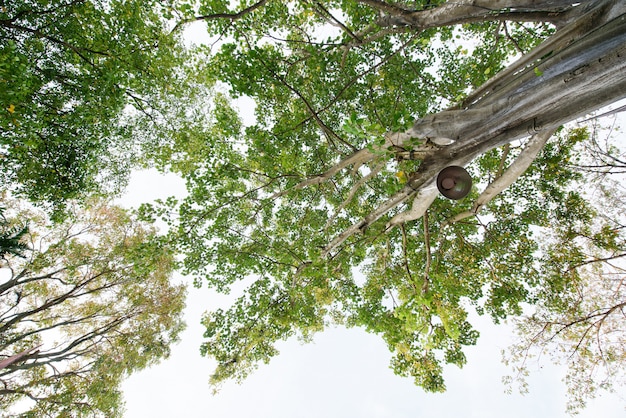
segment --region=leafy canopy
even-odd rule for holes
[[[166,18],[172,8],[155,1],[86,1],[65,0],[53,2],[25,1],[11,2],[0,8],[0,113],[0,183],[32,201],[51,207],[60,218],[67,200],[84,198],[94,193],[118,192],[123,189],[131,167],[137,166],[142,136],[137,134],[139,115],[156,120],[164,118],[159,111],[159,96],[186,93],[182,67],[188,55],[180,40],[180,31],[172,32]]]
[[[579,7],[567,2],[509,2],[512,8],[494,9],[440,2],[306,1],[260,2],[204,1],[185,21],[204,21],[215,43],[208,47],[205,71],[225,83],[232,97],[251,97],[256,104],[255,121],[245,126],[225,96],[219,96],[207,110],[214,120],[199,141],[174,141],[164,147],[163,167],[178,173],[186,179],[189,195],[180,202],[174,199],[141,208],[143,218],[163,217],[176,228],[170,236],[184,255],[183,271],[202,277],[208,285],[226,293],[234,282],[255,279],[230,309],[208,312],[202,321],[206,328],[202,352],[220,363],[211,379],[215,386],[228,379],[244,379],[259,362],[267,362],[278,353],[275,342],[296,336],[305,340],[332,324],[357,326],[382,336],[393,353],[391,368],[430,391],[444,391],[443,366],[450,363],[462,367],[466,360],[462,347],[475,344],[479,335],[468,320],[471,310],[490,315],[496,323],[512,315],[521,315],[528,304],[554,307],[549,302],[575,297],[566,271],[575,271],[586,262],[579,243],[561,234],[600,234],[613,230],[617,221],[600,217],[579,187],[585,179],[572,165],[590,138],[586,129],[561,130],[548,141],[552,131],[544,132],[543,139],[522,140],[481,152],[468,168],[479,186],[494,184],[516,172],[513,185],[495,198],[481,199],[476,188],[465,200],[453,202],[439,198],[426,187],[411,201],[387,204],[407,186],[409,177],[423,168],[423,160],[445,161],[445,143],[428,135],[403,138],[401,148],[392,141],[420,119],[438,125],[437,112],[459,102],[506,66],[508,61],[535,48],[541,41],[591,7],[603,7],[609,2],[587,2]],[[598,253],[614,250],[602,239],[592,242]],[[544,73],[530,68],[530,85]],[[531,167],[525,172],[516,168],[523,159]],[[622,249],[623,236],[615,237]],[[598,229],[583,230],[587,223]]]
[[[623,28],[623,7],[616,1],[510,0],[495,3],[487,0],[386,2],[374,0],[336,1],[67,1],[17,3],[0,8],[0,102],[0,181],[12,192],[49,207],[58,226],[49,226],[43,215],[21,210],[1,219],[2,261],[11,279],[1,284],[5,351],[20,352],[43,342],[42,348],[3,372],[7,408],[23,396],[40,400],[28,414],[73,412],[114,416],[121,410],[117,385],[122,377],[165,356],[181,328],[182,289],[169,283],[175,250],[183,254],[182,271],[225,293],[239,280],[252,283],[230,309],[209,311],[202,320],[206,330],[201,352],[219,360],[212,384],[242,378],[277,354],[276,342],[296,336],[306,341],[329,325],[357,326],[383,337],[393,354],[391,368],[429,391],[444,391],[443,366],[465,364],[464,346],[476,344],[479,335],[469,322],[472,310],[501,322],[531,306],[536,314],[519,323],[522,335],[540,335],[514,347],[510,357],[518,362],[534,349],[577,342],[570,381],[576,403],[593,392],[595,377],[584,374],[588,364],[620,365],[624,355],[612,342],[624,301],[619,269],[606,263],[624,256],[623,219],[605,216],[580,185],[594,185],[582,166],[600,160],[620,165],[615,149],[599,148],[595,131],[541,126],[535,106],[551,113],[549,96],[573,91],[579,80],[601,80],[605,66],[616,83],[612,96],[588,86],[590,108],[625,92],[619,70]],[[121,210],[86,197],[122,190],[130,168],[150,165],[182,175],[189,193],[181,201],[173,198],[140,208],[141,222]],[[431,182],[437,167],[454,163],[468,166],[477,186],[464,201],[438,199]],[[204,21],[213,43],[189,52],[179,36],[187,24]],[[600,56],[570,73],[559,69],[579,63],[574,53],[596,40]],[[510,127],[492,122],[511,113],[512,97],[521,90],[523,118]],[[231,99],[252,98],[256,108],[253,122],[243,122]],[[163,218],[171,228],[167,241],[143,222]],[[560,121],[575,117],[575,101],[563,103]],[[595,348],[587,337],[593,331],[609,345]],[[485,126],[499,141],[471,136]],[[73,216],[71,198],[90,203]],[[552,79],[571,87],[556,91]],[[48,335],[61,336],[51,349]],[[593,38],[586,27],[599,28]],[[520,56],[519,66],[506,66]]]
[[[6,253],[0,259],[0,351],[5,355],[13,355],[29,349],[37,348],[18,361],[0,370],[0,406],[3,411],[29,417],[49,415],[68,416],[113,417],[122,416],[123,404],[119,387],[123,378],[168,357],[170,349],[184,327],[182,316],[186,287],[170,283],[175,263],[174,253],[152,227],[135,219],[124,210],[101,201],[92,201],[86,209],[72,208],[71,216],[61,224],[51,224],[44,213],[30,209],[21,201],[4,197],[1,203],[7,207],[5,220],[8,225],[21,225],[26,218],[30,221],[28,231],[22,234],[21,241],[29,246],[18,255]]]

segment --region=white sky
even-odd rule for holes
[[[505,394],[501,378],[510,372],[501,362],[501,350],[509,346],[513,337],[509,327],[491,325],[488,319],[481,318],[473,324],[482,332],[477,346],[466,348],[468,363],[463,369],[448,367],[445,374],[448,391],[443,394],[428,394],[413,384],[411,379],[395,376],[388,366],[390,355],[382,339],[359,329],[333,328],[319,334],[311,344],[302,345],[296,340],[280,344],[281,353],[268,365],[263,365],[241,385],[227,383],[219,394],[212,396],[208,381],[215,363],[199,354],[204,329],[200,324],[200,317],[205,310],[227,305],[229,297],[217,295],[206,289],[196,289],[190,285],[185,317],[188,327],[182,336],[182,342],[175,346],[169,359],[154,367],[131,376],[123,385],[128,418],[170,418],[174,417],[197,418],[254,418],[359,417],[365,418],[392,417],[508,417],[565,417],[565,385],[561,381],[564,371],[552,366],[546,357],[540,366],[531,367],[530,393],[524,396]],[[123,204],[133,206],[181,192],[184,184],[173,175],[162,176],[152,170],[134,174]],[[580,418],[624,418],[626,398],[617,394],[606,394],[589,404]]]

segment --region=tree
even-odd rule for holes
[[[25,243],[21,242],[23,237],[28,231],[28,224],[24,225],[10,226],[4,214],[5,208],[0,207],[0,257],[4,258],[5,255],[23,256],[24,251],[25,251],[29,248]]]
[[[230,8],[230,2],[208,1],[183,21],[206,21],[210,35],[221,38],[205,69],[227,84],[233,97],[248,96],[256,101],[256,122],[244,128],[236,113],[223,101],[214,106],[216,136],[208,137],[203,147],[174,143],[167,147],[171,168],[186,178],[189,194],[180,204],[173,200],[141,209],[147,220],[161,214],[179,226],[172,236],[185,256],[184,271],[205,276],[207,284],[225,292],[233,282],[254,277],[252,284],[230,309],[209,312],[203,320],[206,330],[202,351],[219,361],[212,383],[244,378],[258,364],[277,354],[275,342],[297,335],[305,340],[331,323],[358,326],[382,336],[393,353],[392,368],[431,392],[444,390],[443,364],[464,365],[463,346],[477,343],[478,333],[467,320],[471,307],[497,321],[522,313],[524,306],[571,296],[566,272],[579,245],[562,239],[550,258],[539,258],[543,244],[538,230],[562,230],[594,220],[602,231],[610,222],[594,217],[591,203],[576,187],[583,178],[571,165],[590,138],[585,129],[563,130],[560,125],[626,96],[624,2],[615,1],[582,1],[539,0],[427,2],[335,1],[270,2],[263,0]],[[439,170],[450,165],[467,165],[482,191],[456,203],[437,198],[434,180]]]
[[[506,361],[512,365],[515,374],[506,378],[511,385],[516,380],[524,391],[528,389],[525,380],[534,358],[549,357],[555,362],[567,365],[568,371],[565,379],[570,388],[568,410],[573,413],[584,407],[588,398],[593,398],[600,389],[611,390],[626,383],[623,324],[626,313],[625,265],[623,261],[626,254],[626,242],[624,234],[625,220],[621,209],[626,201],[625,190],[613,173],[623,167],[623,148],[614,142],[611,133],[595,128],[588,141],[583,142],[586,157],[573,161],[573,166],[586,172],[584,188],[593,200],[594,206],[585,223],[563,225],[546,232],[552,237],[544,241],[541,253],[545,283],[541,286],[545,294],[527,315],[515,319],[520,340],[507,351]]]
[[[173,253],[153,229],[135,219],[122,209],[94,200],[87,209],[73,209],[71,217],[63,223],[52,226],[41,212],[20,207],[20,201],[4,199],[9,223],[19,223],[29,218],[31,227],[21,238],[31,247],[20,257],[7,254],[0,261],[0,348],[4,360],[21,353],[0,370],[0,408],[5,416],[95,416],[110,417],[121,416],[123,404],[119,387],[122,379],[129,374],[154,364],[169,355],[170,345],[175,342],[184,326],[182,320],[185,292],[184,286],[170,283],[175,262]]]
[[[11,2],[0,9],[0,134],[0,181],[14,192],[53,209],[60,215],[66,200],[85,198],[94,193],[118,192],[124,188],[130,168],[138,164],[141,134],[137,136],[136,115],[158,119],[163,118],[158,105],[160,95],[186,94],[183,63],[187,56],[178,32],[172,32],[168,26],[168,20],[176,6],[153,1],[104,1],[64,0],[52,2],[27,1]]]

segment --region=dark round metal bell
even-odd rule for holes
[[[450,166],[445,168],[438,174],[437,181],[437,187],[441,194],[446,197],[453,200],[458,200],[463,198],[470,192],[472,184],[472,180],[468,172],[463,167],[457,166]]]

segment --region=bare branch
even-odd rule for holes
[[[423,218],[424,240],[424,244],[426,252],[426,258],[424,270],[424,279],[425,287],[429,280],[429,273],[432,261],[430,242],[430,238],[428,216],[427,210],[424,214]]]
[[[364,149],[356,152],[336,164],[327,171],[321,174],[309,178],[289,189],[277,193],[272,196],[272,199],[280,197],[287,194],[292,191],[304,188],[308,186],[320,184],[329,180],[336,174],[344,169],[353,165],[361,165],[373,159],[376,155],[366,149]]]

